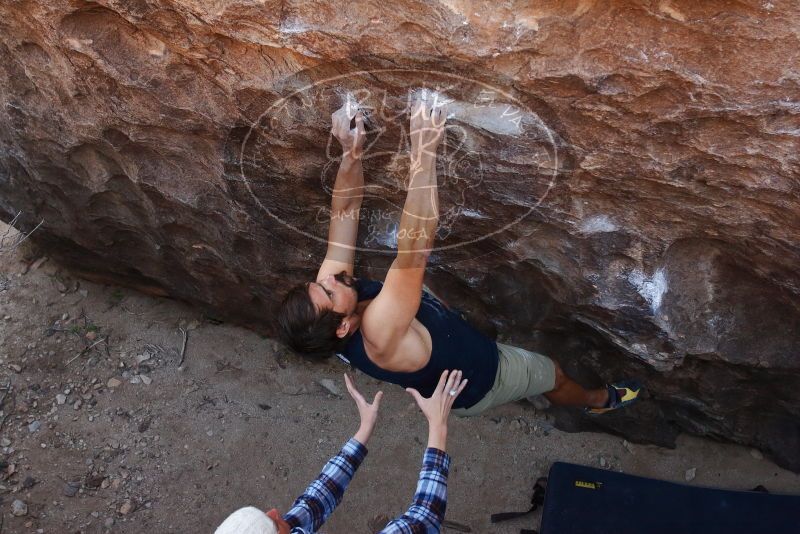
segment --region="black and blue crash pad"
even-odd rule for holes
[[[698,487],[652,479],[567,463],[557,462],[550,469],[544,501],[540,534],[800,534],[800,496],[778,495],[755,491],[735,491]]]

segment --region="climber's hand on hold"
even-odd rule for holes
[[[443,137],[447,113],[445,108],[439,102],[440,96],[434,93],[430,94],[426,93],[425,97],[419,96],[412,104],[410,124],[411,153],[412,165],[427,162],[435,162],[437,148]]]
[[[349,158],[357,160],[362,157],[365,134],[363,112],[359,110],[356,104],[349,101],[331,115],[332,125],[331,132],[341,145],[343,150],[343,158]],[[351,122],[355,122],[355,127],[351,128]]]
[[[332,114],[332,122],[331,133],[342,146],[343,152],[331,195],[330,225],[328,235],[328,247],[325,258],[317,274],[316,280],[319,281],[331,275],[335,275],[343,271],[352,275],[354,266],[354,254],[359,224],[359,213],[364,194],[364,180],[362,159],[365,134],[363,115],[356,104],[351,98],[342,107]],[[354,127],[350,128],[353,121]]]

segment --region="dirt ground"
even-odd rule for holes
[[[228,513],[245,504],[285,510],[358,426],[357,413],[343,386],[341,362],[313,364],[296,359],[277,343],[242,328],[216,322],[184,303],[79,280],[26,244],[0,255],[0,507],[0,532],[78,533],[111,532],[190,533],[211,532]],[[690,479],[693,485],[748,489],[760,484],[775,492],[800,492],[800,477],[775,466],[755,450],[684,436],[675,450],[630,444],[608,434],[569,434],[553,429],[546,413],[526,402],[504,406],[475,419],[450,421],[449,452],[452,458],[447,518],[478,533],[516,533],[521,528],[538,528],[539,515],[494,526],[488,522],[491,513],[527,509],[532,484],[556,459],[675,481]],[[366,395],[385,389],[382,414],[367,457],[333,517],[322,530],[330,534],[376,532],[387,519],[405,511],[413,494],[426,436],[425,420],[402,389],[358,375],[357,382]],[[319,381],[328,378],[343,395],[330,392]],[[455,525],[444,532],[468,531]]]

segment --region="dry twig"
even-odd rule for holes
[[[4,387],[3,386],[4,392],[2,397],[0,400],[0,409],[4,409],[4,406],[6,398],[11,392],[13,389],[10,378]],[[12,415],[12,411],[7,412],[1,420],[0,418],[0,431],[1,431],[6,422],[10,417]]]
[[[179,329],[183,335],[183,340],[180,355],[179,368],[183,365],[185,358],[186,349],[188,338],[188,331],[180,327]]]
[[[28,234],[16,230],[14,226],[22,213],[20,210],[15,216],[9,224],[5,232],[0,237],[0,253],[12,252],[31,235],[45,222],[43,218]],[[13,228],[16,232],[16,233],[11,234]]]
[[[66,365],[71,364],[74,360],[83,355],[97,345],[102,342],[106,342],[106,348],[108,345],[108,336],[99,339],[90,345],[86,347],[74,357],[68,361]]]

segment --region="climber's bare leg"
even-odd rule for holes
[[[557,362],[553,361],[555,368],[555,385],[554,389],[544,394],[550,402],[557,405],[599,408],[604,407],[608,401],[609,393],[607,388],[587,390],[574,381],[565,374]]]

